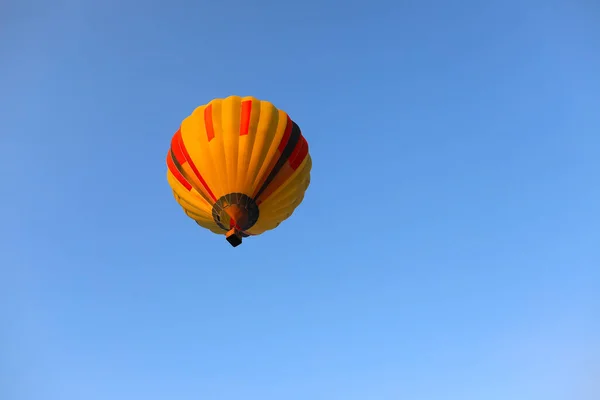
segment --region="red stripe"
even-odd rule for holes
[[[207,137],[209,142],[214,138],[214,128],[213,123],[212,108],[212,104],[209,104],[209,105],[205,107],[204,114],[205,124],[205,128],[207,133]]]
[[[295,170],[300,166],[306,157],[308,153],[308,144],[304,137],[301,135],[298,143],[291,154],[288,162],[291,168]]]
[[[181,140],[181,132],[179,128],[172,138],[171,144],[171,148],[174,154],[175,158],[176,161],[180,164],[182,164],[186,162],[185,156],[181,150],[179,143]]]
[[[175,143],[175,147],[182,153],[184,157],[186,162],[188,162],[192,170],[203,186],[212,199],[216,202],[216,197],[210,189],[193,162],[186,148],[182,139],[180,129],[176,134],[174,138]],[[173,152],[176,152],[175,148]]]
[[[166,159],[167,166],[169,170],[180,184],[182,184],[189,192],[192,188],[192,186],[185,178],[180,172],[177,168],[171,156],[171,152],[170,151],[167,155],[167,161]]]
[[[286,146],[290,138],[293,126],[293,124],[289,116],[287,116],[287,123],[285,131],[278,148],[279,152],[282,153]]]
[[[242,106],[241,113],[240,136],[248,135],[249,131],[250,120],[252,107],[252,100],[243,101],[241,105]]]

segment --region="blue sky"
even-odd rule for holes
[[[600,188],[600,26],[600,8],[592,1],[441,1],[307,2],[77,1],[12,1],[2,3],[0,15],[0,144],[3,175],[0,240],[0,398],[10,400],[238,400],[593,400],[600,396]],[[277,229],[232,249],[223,238],[198,228],[177,206],[166,183],[164,159],[172,135],[183,118],[201,103],[233,94],[266,98],[290,113],[306,135],[314,162],[311,187],[296,214]]]

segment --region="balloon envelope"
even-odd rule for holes
[[[310,174],[312,163],[307,143],[298,125],[283,111],[275,107],[272,103],[251,97],[231,96],[223,99],[215,99],[204,105],[198,107],[184,120],[172,139],[170,149],[167,155],[167,179],[176,200],[188,216],[196,221],[200,226],[218,234],[224,234],[233,246],[239,245],[243,237],[260,234],[275,228],[292,214],[303,199],[310,182]]]

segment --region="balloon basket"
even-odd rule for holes
[[[237,231],[238,230],[234,228],[227,232],[226,236],[226,240],[230,243],[232,247],[236,247],[240,245],[242,242],[242,238],[241,234]]]

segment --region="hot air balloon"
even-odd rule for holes
[[[217,234],[224,234],[228,242],[234,247],[238,246],[244,237],[259,235],[275,228],[290,216],[302,201],[309,185],[312,163],[307,143],[298,125],[283,111],[275,107],[272,103],[251,97],[231,96],[223,99],[218,98],[198,107],[185,118],[172,138],[171,145],[166,158],[167,168],[167,179],[176,200],[186,214],[200,226]]]

